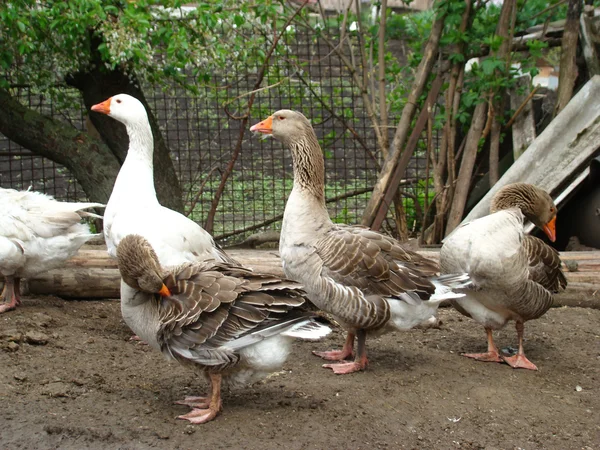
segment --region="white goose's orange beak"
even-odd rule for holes
[[[109,98],[103,102],[96,104],[91,107],[91,110],[97,112],[102,113],[108,115],[110,112],[110,106],[112,97],[110,98]]]
[[[163,284],[159,292],[160,295],[164,297],[169,297],[172,295],[170,291],[166,285],[164,284]]]
[[[272,134],[273,131],[272,126],[273,120],[273,116],[269,116],[268,118],[257,124],[253,125],[250,129],[250,131],[263,133],[264,134]]]
[[[554,216],[548,223],[544,225],[542,229],[550,240],[551,242],[555,242],[556,238],[556,216]]]

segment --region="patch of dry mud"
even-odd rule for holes
[[[0,449],[150,449],[325,449],[429,448],[494,449],[600,449],[600,311],[580,308],[551,309],[542,319],[526,324],[526,353],[540,369],[539,373],[520,371],[501,364],[476,362],[459,356],[460,352],[485,350],[484,329],[450,309],[441,310],[443,328],[391,334],[368,341],[370,367],[366,372],[339,377],[321,367],[322,361],[310,354],[310,349],[340,347],[344,336],[339,330],[322,343],[297,343],[283,372],[247,389],[224,394],[224,411],[215,421],[195,427],[174,417],[189,410],[172,402],[185,396],[203,393],[205,382],[142,344],[129,341],[131,333],[120,318],[118,301],[71,302],[51,297],[25,298],[23,307],[0,316]],[[511,326],[496,335],[499,346],[516,345],[516,334]]]

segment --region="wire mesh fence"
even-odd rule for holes
[[[278,229],[287,197],[291,191],[293,178],[290,154],[277,141],[261,139],[240,128],[242,122],[234,116],[245,108],[248,92],[252,91],[258,68],[249,66],[247,73],[215,75],[208,86],[195,95],[181,88],[162,90],[147,86],[144,91],[169,148],[183,193],[186,212],[190,218],[202,224],[206,219],[226,166],[230,162],[241,135],[241,150],[225,187],[216,213],[213,232],[216,238],[236,242],[255,230]],[[311,119],[322,146],[326,163],[326,196],[331,217],[335,222],[358,223],[379,171],[378,155],[372,126],[366,115],[359,90],[341,61],[322,40],[307,34],[295,33],[284,38],[284,55],[271,64],[263,84],[273,88],[258,91],[252,110],[251,125],[282,108],[299,110]],[[24,149],[0,134],[0,182],[3,187],[22,189],[32,188],[65,200],[85,200],[85,194],[79,184],[64,167]],[[428,192],[428,178],[425,158],[427,143],[424,135],[407,171],[404,189],[409,193],[404,199],[409,228],[416,226],[423,212],[423,199]],[[51,100],[34,94],[30,88],[22,87],[15,90],[21,102],[33,109],[67,122],[79,129],[85,129],[87,114],[75,89],[63,88],[63,94],[72,99],[70,108],[57,110]],[[393,221],[388,221],[389,232],[393,232]],[[397,123],[397,117],[390,117],[390,124]]]

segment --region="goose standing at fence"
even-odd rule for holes
[[[15,309],[20,303],[20,278],[29,278],[60,266],[77,252],[82,245],[97,234],[91,233],[88,225],[80,222],[83,217],[101,218],[102,217],[85,210],[105,206],[99,203],[60,202],[49,196],[35,191],[21,191],[0,188],[0,264],[0,271],[5,279],[0,301],[0,313]]]
[[[524,233],[523,225],[525,217],[543,230],[551,241],[555,240],[556,234],[555,225],[557,209],[549,194],[536,186],[524,183],[514,183],[501,188],[492,199],[489,215],[462,225],[455,230],[444,240],[440,255],[440,264],[443,272],[450,273],[458,270],[468,272],[474,284],[470,288],[464,290],[465,296],[452,301],[457,310],[484,326],[488,342],[488,352],[463,355],[485,362],[505,362],[514,368],[537,370],[536,366],[526,358],[523,347],[524,322],[541,317],[552,306],[552,295],[564,289],[568,283],[561,269],[561,261],[557,251],[539,239]],[[509,320],[515,320],[518,337],[518,353],[510,357],[500,353],[493,340],[492,331],[503,328]]]
[[[93,106],[90,110],[110,116],[125,125],[129,139],[129,146],[126,158],[119,172],[104,215],[104,233],[109,254],[116,258],[116,249],[120,241],[128,234],[140,234],[150,241],[158,256],[161,264],[169,266],[191,261],[213,260],[234,262],[214,241],[211,235],[199,225],[183,215],[161,205],[156,196],[153,175],[153,136],[145,107],[138,99],[126,94],[119,94]]]
[[[230,263],[204,262],[188,263],[172,268],[161,268],[156,255],[149,243],[139,235],[130,235],[122,239],[117,249],[118,263],[122,278],[121,291],[121,307],[124,320],[146,343],[186,366],[205,374],[211,384],[208,397],[189,397],[177,403],[193,407],[192,412],[178,417],[194,423],[202,423],[212,420],[221,409],[221,383],[223,379],[234,387],[251,384],[280,369],[289,354],[291,342],[294,338],[317,340],[332,332],[329,327],[316,321],[314,314],[303,312],[299,308],[306,300],[299,284],[270,275],[257,273]]]
[[[325,205],[324,180],[324,157],[313,128],[305,116],[296,111],[282,110],[250,128],[250,130],[270,135],[288,147],[292,154],[294,173],[294,185],[285,208],[279,248],[284,270],[288,277],[302,283],[312,302],[318,307],[332,314],[349,333],[342,351],[312,352],[325,359],[339,362],[323,365],[338,374],[346,374],[365,369],[368,364],[365,345],[367,333],[377,334],[390,330],[408,330],[432,318],[442,300],[464,296],[453,292],[454,288],[468,285],[468,277],[464,274],[436,277],[437,264],[413,252],[406,250],[394,239],[364,227],[336,224],[331,221]],[[357,351],[354,361],[343,361],[352,357],[355,337],[357,338]]]

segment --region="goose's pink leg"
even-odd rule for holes
[[[177,417],[179,419],[187,420],[194,424],[199,424],[208,422],[215,418],[222,408],[222,403],[220,395],[222,378],[221,374],[215,374],[211,373],[210,376],[211,387],[210,394],[210,400],[207,402],[201,402],[199,398],[195,398],[198,400],[197,407],[194,406],[191,412]]]
[[[188,396],[183,400],[173,402],[175,404],[188,406],[194,408],[208,408],[210,404],[210,398],[202,396]]]
[[[355,334],[351,332],[348,332],[346,340],[342,350],[318,351],[312,351],[313,354],[322,358],[326,360],[335,361],[339,361],[352,358],[353,354],[354,340]]]
[[[20,295],[19,291],[20,283],[19,284],[20,279],[12,276],[6,276],[5,281],[4,287],[2,293],[0,297],[1,301],[0,306],[0,314],[14,309],[20,304]]]
[[[463,354],[463,356],[485,362],[503,362],[503,361],[493,340],[492,334],[492,330],[489,328],[485,328],[487,334],[488,346],[488,351],[485,353],[479,353]]]
[[[516,355],[511,357],[503,356],[504,361],[508,364],[513,368],[521,368],[531,370],[538,370],[536,366],[528,360],[524,353],[523,345],[523,341],[524,325],[522,322],[516,322],[516,328],[518,336],[519,344],[518,351]]]
[[[337,374],[347,374],[364,370],[368,364],[366,353],[366,331],[360,329],[357,333],[357,352],[355,360],[352,362],[348,362],[329,364],[322,365],[325,368],[330,368]]]

